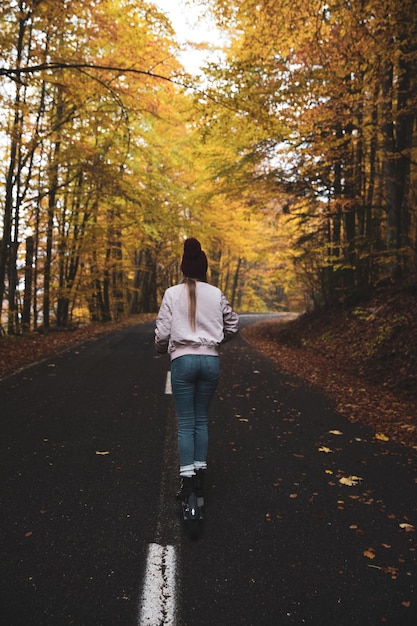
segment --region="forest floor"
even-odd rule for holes
[[[322,390],[333,402],[339,412],[352,421],[360,421],[372,428],[377,438],[394,440],[417,450],[417,286],[386,285],[375,290],[368,300],[348,309],[306,314],[292,321],[281,323],[270,321],[247,327],[243,332],[245,338],[266,356],[272,359],[280,370],[296,376],[311,385]]]
[[[377,438],[394,440],[417,450],[417,287],[409,288],[392,285],[378,288],[367,301],[348,309],[306,314],[294,320],[282,322],[268,321],[246,327],[242,332],[244,338],[258,350],[276,363],[278,369],[322,390],[332,401],[339,412],[352,421],[360,421],[372,428]],[[147,320],[154,320],[156,315],[138,315],[115,323],[93,324],[72,330],[56,330],[0,339],[0,380],[31,364],[54,355],[78,344],[96,338],[102,334]]]

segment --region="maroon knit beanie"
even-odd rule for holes
[[[208,266],[207,258],[205,253],[201,248],[200,242],[194,238],[187,238],[184,243],[184,253],[182,258],[181,269],[184,275],[189,278],[205,280],[207,272]]]

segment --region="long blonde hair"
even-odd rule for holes
[[[187,287],[188,301],[188,317],[191,328],[194,333],[196,329],[196,312],[197,308],[196,289],[196,282],[193,278],[185,277],[183,281]]]

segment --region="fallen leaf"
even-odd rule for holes
[[[411,606],[411,602],[409,601],[404,601],[400,603],[403,604],[401,605],[407,608],[409,608]]]
[[[342,484],[348,486],[355,486],[360,483],[363,479],[361,477],[355,476],[350,476],[348,477],[343,477],[339,480],[340,484]]]
[[[103,456],[108,455],[111,453],[108,451],[96,451],[96,455],[100,455]]]
[[[375,438],[381,441],[389,441],[389,437],[382,433],[376,433],[375,436]]]
[[[338,435],[342,435],[343,433],[341,431],[337,430],[333,430],[329,431],[329,434]]]
[[[400,523],[399,526],[407,532],[414,532],[415,529],[413,525],[408,523]]]
[[[292,499],[296,499],[298,496],[298,494],[293,493],[292,495],[291,493],[289,497]]]
[[[398,568],[390,566],[386,566],[382,568],[383,573],[388,574],[390,575],[392,580],[396,580],[398,577]]]
[[[375,558],[375,554],[373,550],[370,547],[369,549],[364,551],[363,554],[365,557],[371,559],[371,560]]]
[[[27,538],[31,537],[33,533],[32,531],[29,531],[24,534],[25,538]]]
[[[325,473],[328,474],[332,475],[333,473],[333,471],[329,469],[327,469],[326,468]]]
[[[331,449],[324,446],[323,446],[318,449],[319,452],[330,453],[334,452]]]

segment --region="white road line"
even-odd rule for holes
[[[174,546],[163,546],[153,543],[148,546],[147,562],[144,586],[142,596],[142,600],[138,626],[175,626],[176,591],[175,582],[176,555]]]
[[[165,394],[168,395],[172,395],[171,377],[171,373],[169,370],[167,373],[165,388]]]

